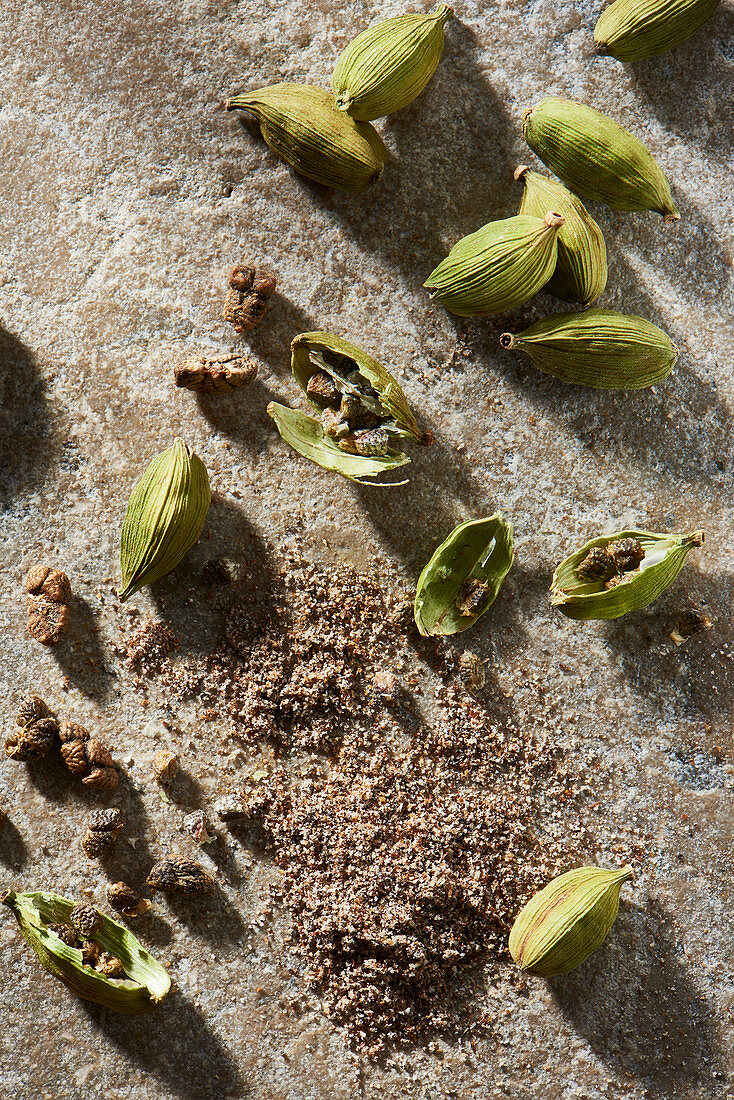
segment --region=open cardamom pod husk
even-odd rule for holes
[[[703,546],[705,535],[701,530],[685,536],[626,530],[617,533],[592,539],[564,560],[554,572],[550,590],[550,602],[567,616],[577,620],[612,619],[649,605],[672,584],[683,566],[690,550]]]
[[[422,635],[448,635],[460,632],[473,625],[493,603],[514,559],[513,526],[504,520],[500,512],[490,517],[460,524],[437,549],[423,570],[417,584],[414,611],[416,624]]]
[[[381,364],[360,348],[324,331],[300,334],[292,343],[292,372],[310,403],[320,414],[318,419],[275,402],[269,404],[268,411],[283,438],[294,450],[325,468],[339,473],[352,480],[369,483],[377,476],[411,461],[402,448],[405,439],[427,446],[432,440],[430,433],[422,432],[397,381]]]
[[[167,972],[143,947],[126,927],[100,912],[93,942],[72,946],[78,938],[68,919],[77,904],[54,893],[42,891],[22,893],[7,890],[0,899],[15,915],[24,938],[35,952],[44,968],[80,997],[122,1013],[130,1014],[151,1011],[164,999],[172,984]],[[99,955],[115,961],[114,971],[125,976],[109,977],[82,959],[95,959]],[[105,968],[110,972],[114,969],[109,965]]]

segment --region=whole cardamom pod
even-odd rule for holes
[[[514,559],[513,526],[504,520],[500,512],[489,517],[460,524],[436,550],[422,572],[417,584],[414,608],[415,621],[421,635],[451,635],[462,631],[473,625],[488,609],[494,601]]]
[[[59,979],[78,996],[119,1012],[129,1014],[151,1011],[162,1001],[170,989],[171,981],[167,972],[143,947],[127,928],[106,915],[98,913],[94,929],[94,942],[85,946],[97,949],[85,952],[74,944],[77,937],[70,925],[71,913],[78,914],[81,908],[72,901],[51,892],[16,893],[7,890],[0,899],[15,915],[24,938],[35,952],[44,968]],[[114,972],[123,980],[110,978],[92,964],[101,949],[114,959],[117,965]]]
[[[660,167],[642,142],[607,116],[586,105],[558,97],[548,97],[523,113],[523,130],[526,142],[546,165],[578,195],[603,202],[615,209],[623,211],[657,211],[668,221],[677,221],[681,217],[674,204],[668,182]]]
[[[621,61],[634,62],[664,53],[684,42],[712,18],[720,0],[615,0],[601,15],[595,27],[594,36],[600,54],[610,54]]]
[[[521,214],[509,219],[492,222],[458,241],[449,254],[433,271],[423,285],[452,313],[466,317],[490,314],[510,309],[525,303],[544,286],[553,275],[557,260],[557,236],[565,218],[553,212],[547,212],[544,218]]]
[[[199,538],[211,500],[211,492],[207,472],[203,463],[180,438],[153,460],[131,493],[121,533],[120,560],[123,585],[119,593],[122,602],[135,592],[172,571]]]
[[[348,192],[359,193],[380,178],[387,159],[387,151],[379,135],[369,123],[356,121],[338,108],[331,94],[325,89],[316,86],[291,83],[281,83],[230,98],[226,103],[227,110],[246,110],[257,118],[263,138],[272,150],[302,175],[328,187],[336,187]]]
[[[605,242],[601,229],[576,196],[560,183],[522,165],[514,173],[515,179],[523,181],[524,189],[519,213],[542,217],[551,208],[566,219],[557,234],[558,255],[556,269],[544,289],[565,301],[579,302],[585,305],[596,299],[604,290],[607,280],[607,255]]]
[[[444,45],[444,26],[453,15],[452,9],[441,4],[435,11],[428,14],[409,14],[386,19],[365,30],[354,39],[338,58],[332,78],[332,85],[338,107],[356,119],[370,120],[394,113],[406,106],[418,96],[432,77],[441,59]]]
[[[558,876],[531,898],[518,915],[510,933],[508,948],[514,960],[524,972],[537,976],[548,977],[569,972],[579,966],[602,944],[617,916],[621,885],[633,877],[632,867],[626,866],[615,871],[595,867],[582,867]]]
[[[566,558],[555,570],[550,589],[550,603],[568,617],[577,620],[612,619],[647,606],[672,584],[683,566],[690,550],[703,546],[705,535],[701,530],[685,536],[628,530],[590,540]],[[606,549],[610,559],[610,568],[605,572],[591,567],[592,552],[597,548]]]
[[[591,309],[584,312],[571,312],[551,315],[518,334],[503,333],[500,337],[501,347],[526,351],[537,368],[563,381],[600,389],[634,390],[651,386],[666,378],[678,358],[678,349],[662,330],[643,318],[602,309]]]

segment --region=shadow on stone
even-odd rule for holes
[[[729,156],[734,142],[734,119],[731,111],[723,110],[711,97],[709,89],[717,83],[723,88],[730,86],[734,72],[734,12],[721,4],[714,17],[688,41],[667,54],[626,66],[636,89],[665,130],[714,153]],[[703,83],[700,78],[703,71],[708,79]]]
[[[221,955],[236,953],[250,940],[253,930],[230,903],[221,887],[217,883],[213,896],[185,896],[172,892],[165,894],[165,904],[198,940],[205,941],[209,948]]]
[[[179,991],[174,989],[156,1012],[140,1016],[124,1016],[103,1010],[97,1006],[85,1005],[90,1019],[107,1042],[114,1044],[120,1051],[143,1071],[162,1082],[166,1089],[183,1100],[233,1100],[250,1096],[250,1089],[242,1077],[234,1057],[207,1023],[204,1014]]]
[[[112,691],[113,681],[116,675],[107,658],[99,635],[97,614],[87,600],[74,593],[71,603],[71,616],[68,629],[62,634],[59,642],[51,651],[61,669],[68,679],[88,697],[99,702],[106,700]]]
[[[32,482],[39,467],[43,480],[54,461],[57,449],[54,433],[54,425],[46,394],[46,384],[33,353],[16,337],[0,327],[0,505],[8,502],[13,495]]]
[[[682,945],[674,941],[667,913],[655,905],[644,910],[624,903],[605,945],[575,972],[549,981],[554,998],[570,1026],[590,1045],[596,1055],[616,1072],[629,1075],[644,1083],[650,1097],[668,1100],[696,1095],[719,1096],[715,1084],[722,1068],[717,1042],[717,1026],[713,1010],[687,973]]]
[[[0,862],[8,868],[17,871],[22,870],[28,857],[28,849],[22,836],[10,819],[6,817],[4,824],[0,824]]]
[[[274,393],[266,384],[257,379],[248,386],[229,394],[197,394],[196,398],[199,409],[211,427],[254,457],[261,453],[276,430],[267,412],[267,405],[272,399],[288,404],[288,400]]]

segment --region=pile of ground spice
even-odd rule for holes
[[[283,874],[281,900],[292,916],[295,944],[307,983],[320,992],[326,1012],[346,1030],[357,1048],[375,1054],[387,1044],[414,1042],[457,1025],[457,1006],[484,967],[506,961],[507,934],[517,911],[534,890],[579,859],[573,827],[574,784],[564,760],[549,738],[536,739],[532,724],[518,719],[493,677],[485,677],[485,662],[466,648],[463,639],[420,639],[403,591],[348,568],[288,563],[266,602],[233,590],[222,608],[222,639],[212,652],[164,662],[162,674],[166,697],[195,698],[255,748],[265,742],[275,747],[275,764],[257,770],[244,784],[242,798],[246,818],[257,824]],[[314,766],[304,768],[303,752],[310,753]]]

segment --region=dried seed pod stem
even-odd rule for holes
[[[657,163],[642,142],[607,116],[586,105],[558,97],[547,97],[523,114],[523,128],[525,140],[545,164],[578,195],[606,203],[614,209],[625,211],[653,210],[663,215],[666,221],[679,220],[680,216],[673,201],[668,181]]]
[[[356,121],[338,109],[332,95],[325,89],[310,85],[281,83],[230,98],[226,103],[227,110],[245,110],[257,117],[263,138],[274,152],[304,176],[328,187],[335,187],[349,192],[360,193],[380,178],[387,159],[387,150],[378,134],[369,123]]]

